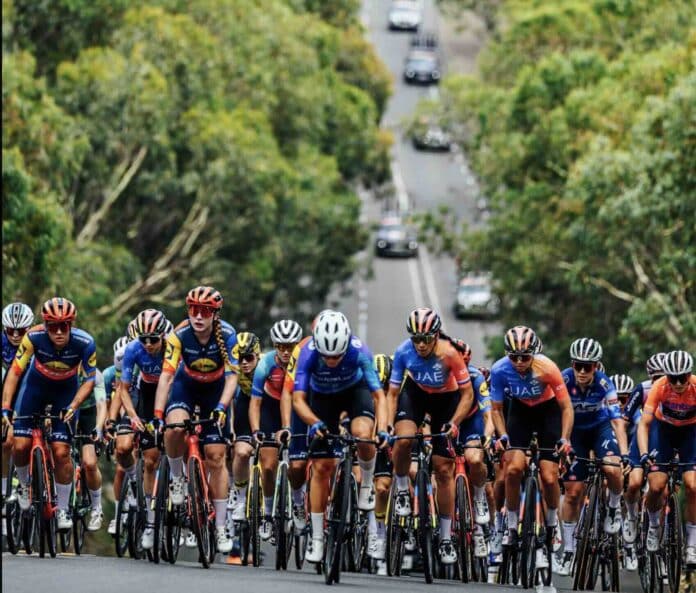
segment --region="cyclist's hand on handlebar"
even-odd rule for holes
[[[495,450],[499,452],[502,452],[509,447],[509,438],[507,434],[503,434],[500,438],[496,440],[495,445]]]
[[[67,424],[73,419],[75,415],[75,411],[76,410],[69,406],[60,411],[59,416],[62,422]]]
[[[310,439],[318,438],[323,438],[329,431],[328,427],[323,421],[319,420],[310,426],[308,433]]]
[[[283,427],[275,433],[275,439],[279,444],[288,443],[290,439],[291,435],[291,427]]]
[[[391,436],[389,432],[385,430],[386,431],[378,431],[376,437],[378,448],[383,449],[389,445]]]
[[[219,427],[224,426],[227,414],[223,405],[219,403],[216,407],[211,413],[210,418],[216,421]]]
[[[628,454],[624,454],[622,455],[621,456],[621,460],[622,470],[624,475],[628,475],[631,471],[632,467]]]
[[[102,441],[103,439],[103,432],[101,428],[96,428],[96,427],[90,432],[90,437],[93,443],[98,443]]]
[[[145,432],[146,428],[142,420],[136,415],[132,417],[131,418],[131,428],[135,431]]]
[[[652,454],[646,453],[641,455],[640,460],[640,464],[647,473],[650,468],[655,462],[655,458]]]
[[[151,432],[156,435],[161,435],[164,430],[164,426],[165,422],[162,418],[154,417],[148,424],[147,429]]]
[[[555,447],[558,454],[566,458],[572,455],[574,455],[574,451],[572,447],[570,442],[564,438],[560,438],[556,443]]]
[[[13,418],[14,414],[12,409],[8,408],[2,408],[2,423],[3,427],[9,427],[13,422]]]
[[[104,436],[106,441],[108,442],[116,437],[116,425],[114,419],[107,419],[104,424]]]
[[[260,430],[257,430],[253,431],[252,436],[256,443],[260,445],[264,442],[266,437],[264,432]]]
[[[444,423],[440,432],[447,433],[448,438],[449,437],[454,441],[456,441],[459,434],[459,427],[455,424],[451,422]]]

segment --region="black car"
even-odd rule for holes
[[[395,256],[414,257],[418,255],[418,243],[415,231],[407,225],[399,218],[386,218],[382,220],[376,234],[375,241],[375,254],[378,256]]]
[[[409,52],[405,62],[403,75],[406,82],[411,83],[438,84],[441,77],[441,67],[439,58],[436,52],[432,51],[415,49]]]

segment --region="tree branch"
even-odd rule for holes
[[[589,276],[588,274],[582,274],[582,279],[590,283],[591,284],[606,290],[613,296],[628,303],[633,303],[637,297],[618,288],[605,279],[596,277]],[[562,261],[557,264],[559,268],[570,271],[574,271],[574,266],[568,262]]]

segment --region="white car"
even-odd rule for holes
[[[490,274],[486,273],[476,273],[465,276],[460,280],[453,308],[453,312],[457,318],[472,317],[494,317],[498,315],[500,307],[500,300],[492,291]]]
[[[394,0],[390,7],[388,15],[388,25],[390,30],[400,30],[417,31],[421,24],[423,15],[422,5],[420,0]]]

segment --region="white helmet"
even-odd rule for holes
[[[313,332],[313,336],[316,349],[320,355],[327,356],[338,356],[344,354],[348,348],[351,336],[351,331],[349,323],[344,314],[337,311],[330,310],[321,313],[317,319]]]
[[[30,307],[23,303],[16,302],[8,305],[2,310],[2,323],[4,328],[21,329],[31,327],[34,321],[34,315]]]
[[[614,385],[618,394],[630,394],[633,390],[635,385],[633,379],[629,375],[623,374],[615,374],[610,377],[611,381]]]
[[[599,342],[591,338],[582,338],[574,341],[570,347],[570,359],[582,362],[598,362],[602,357],[603,351]]]
[[[270,331],[270,335],[271,339],[274,344],[289,344],[298,343],[302,337],[302,329],[298,322],[289,319],[285,319],[276,322],[272,327]]]
[[[168,319],[166,319],[166,323],[165,328],[163,334],[165,338],[174,330],[174,326],[172,322]]]
[[[693,368],[693,358],[688,352],[680,350],[677,350],[667,353],[663,362],[663,368],[666,375],[674,376],[686,374],[691,372]]]
[[[646,364],[646,369],[649,376],[658,375],[664,374],[663,365],[664,359],[666,354],[662,352],[659,352],[652,355],[647,359]]]
[[[114,354],[116,354],[120,351],[124,349],[131,340],[129,340],[127,336],[122,336],[115,341],[113,345]]]

